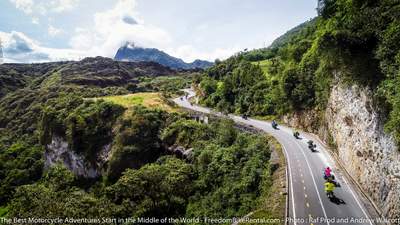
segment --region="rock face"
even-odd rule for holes
[[[110,155],[111,145],[109,144],[104,146],[99,152],[95,164],[88,162],[83,156],[79,155],[69,148],[68,144],[63,138],[59,137],[53,137],[51,143],[46,146],[45,159],[45,168],[51,167],[53,165],[57,163],[62,163],[77,176],[88,178],[95,178],[101,176],[102,169],[106,162],[108,162]]]
[[[332,88],[326,111],[325,118],[330,133],[337,146],[338,156],[348,171],[361,185],[366,193],[368,193],[379,207],[384,216],[393,217],[400,215],[400,152],[392,137],[384,132],[382,120],[372,101],[372,92],[366,88],[363,88],[356,85],[348,86],[338,84]]]
[[[383,216],[391,218],[397,218],[400,214],[400,152],[395,142],[392,137],[384,132],[382,119],[373,101],[373,93],[367,88],[354,85],[351,86],[338,83],[332,87],[329,100],[324,115],[319,115],[314,111],[300,112],[284,117],[284,121],[290,125],[295,127],[299,127],[311,132],[318,134],[323,141],[335,147],[335,152],[345,168],[371,198],[379,208]]]

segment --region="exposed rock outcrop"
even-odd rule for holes
[[[173,145],[175,146],[170,146],[166,148],[167,152],[171,154],[175,155],[180,158],[190,160],[193,158],[193,148],[191,148],[187,149],[182,146],[177,146]]]
[[[60,137],[53,137],[50,144],[46,145],[45,160],[45,168],[51,167],[53,165],[57,163],[62,163],[76,175],[81,177],[90,178],[95,178],[101,176],[102,169],[105,164],[109,160],[111,148],[111,144],[106,145],[101,149],[97,155],[97,159],[94,164],[89,162],[82,156],[71,150],[66,140]]]
[[[332,89],[325,115],[325,119],[330,133],[337,146],[338,156],[352,176],[360,183],[363,188],[372,198],[378,206],[384,215],[392,218],[400,215],[400,153],[392,137],[384,132],[382,120],[379,115],[379,111],[374,105],[372,92],[367,88],[363,88],[356,85],[349,86],[337,84]]]
[[[400,216],[400,152],[395,142],[391,136],[384,132],[382,119],[380,116],[379,109],[374,104],[372,91],[365,87],[361,87],[357,85],[349,85],[338,83],[332,87],[325,113],[321,115],[314,111],[300,112],[284,117],[284,122],[292,126],[302,128],[307,131],[318,134],[322,140],[334,147],[335,152],[345,168],[371,198],[379,208],[384,217],[394,218]]]

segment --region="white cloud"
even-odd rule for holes
[[[39,19],[37,17],[33,17],[32,19],[32,23],[36,25],[40,24],[39,23]]]
[[[22,62],[27,63],[38,62],[53,61],[72,60],[76,60],[83,57],[85,53],[70,49],[60,49],[48,48],[44,47],[38,42],[30,38],[23,33],[14,31],[13,31],[9,33],[4,32],[0,32],[0,39],[2,43],[3,48],[2,48],[4,56],[6,62]]]
[[[33,12],[33,8],[34,4],[33,0],[10,0],[15,6],[17,9],[21,10],[25,13],[27,14],[31,14]]]
[[[191,62],[197,59],[201,59],[210,61],[214,61],[216,59],[225,59],[240,51],[241,49],[240,47],[236,46],[229,48],[223,49],[225,48],[219,48],[209,51],[202,51],[190,45],[185,45],[179,47],[175,49],[171,48],[168,49],[167,52],[172,55],[183,59],[187,62]]]
[[[36,14],[44,15],[48,13],[48,12],[52,12],[59,13],[74,9],[79,3],[81,1],[79,0],[28,0],[9,0],[10,2],[14,4],[16,8],[22,11],[26,14],[31,15],[38,15]]]
[[[76,7],[78,4],[80,0],[53,0],[50,2],[50,6],[54,12],[62,12],[70,10]]]
[[[58,28],[53,27],[55,26],[49,25],[48,30],[48,34],[53,37],[54,37],[63,33],[63,30]]]
[[[75,35],[71,38],[70,45],[75,49],[85,50],[89,52],[90,55],[101,55],[109,57],[113,57],[119,47],[120,47],[127,42],[135,42],[136,45],[147,47],[164,47],[171,43],[171,37],[167,32],[160,28],[150,25],[148,25],[139,19],[135,12],[136,2],[135,0],[119,0],[113,9],[97,13],[94,16],[94,27],[89,29],[80,28],[75,31]]]
[[[8,47],[9,58],[22,61],[45,61],[46,56],[48,61],[53,61],[57,59],[76,59],[85,56],[104,56],[113,58],[118,49],[128,42],[134,42],[136,46],[155,48],[165,51],[173,56],[181,58],[186,61],[190,62],[196,59],[204,59],[212,61],[217,58],[224,59],[241,49],[235,46],[225,49],[219,48],[212,50],[206,50],[197,48],[192,45],[187,45],[179,46],[174,43],[170,34],[165,30],[161,28],[150,24],[146,24],[139,16],[136,9],[136,0],[118,0],[116,4],[111,9],[93,14],[93,25],[90,27],[80,27],[76,28],[69,42],[71,49],[58,49],[46,48],[30,39],[21,33],[15,32],[10,33],[8,39],[15,41],[19,37],[24,37],[22,42],[18,44],[23,46],[23,43],[29,43],[30,52],[26,51],[20,54],[10,54],[15,47]],[[9,0],[17,5],[16,7],[33,16],[32,23],[37,23],[39,22],[33,12],[37,12],[45,13],[48,11],[60,12],[72,9],[78,4],[80,0]],[[48,33],[51,37],[55,37],[66,32],[51,25],[48,25]],[[197,27],[197,30],[207,30],[209,25],[205,23]],[[51,23],[52,17],[49,17],[49,22]],[[32,60],[27,58],[32,56]],[[196,39],[192,40],[196,43]]]

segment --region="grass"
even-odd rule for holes
[[[272,62],[269,60],[264,60],[260,61],[252,62],[252,64],[257,65],[259,65],[260,66],[262,70],[265,75],[268,75],[268,69],[270,66]]]
[[[56,86],[61,83],[62,80],[61,77],[60,73],[56,72],[58,73],[53,73],[53,74],[46,78],[42,84],[43,89],[44,88],[47,88]]]
[[[279,121],[279,116],[273,115],[267,115],[263,116],[257,116],[251,117],[258,120],[266,121],[270,121],[274,120]]]
[[[125,95],[113,96],[108,96],[104,97],[94,98],[94,100],[102,99],[102,100],[111,102],[122,106],[129,109],[130,108],[140,105],[149,108],[156,108],[164,110],[168,112],[172,112],[176,111],[176,108],[172,106],[162,97],[160,93],[156,92],[144,92],[140,93],[137,93]]]
[[[8,212],[8,208],[6,207],[0,207],[0,218],[6,216],[6,215]]]

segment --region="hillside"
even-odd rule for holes
[[[153,91],[162,92],[165,96],[173,93],[187,86],[195,73],[189,71],[183,72],[178,72],[169,68],[153,62],[119,62],[108,58],[100,57],[95,57],[77,61],[34,64],[6,64],[0,65],[0,82],[2,91],[0,95],[0,131],[13,136],[15,135],[30,134],[36,130],[39,121],[37,117],[42,113],[43,108],[46,103],[65,96],[94,97],[109,95],[119,95],[147,91]]]
[[[270,224],[282,224],[285,211],[296,218],[296,209],[304,218],[314,219],[315,215],[328,217],[332,208],[338,215],[357,204],[364,215],[363,201],[372,200],[382,218],[398,219],[400,214],[400,7],[398,0],[372,1],[348,0],[319,0],[318,16],[293,28],[274,41],[268,48],[240,52],[225,60],[212,63],[199,60],[189,63],[158,50],[124,46],[119,49],[114,59],[99,57],[92,57],[77,61],[30,64],[0,64],[0,221],[4,218],[84,218],[83,221],[73,221],[67,223],[118,224],[114,221],[100,221],[109,218],[191,218],[188,224],[215,224],[220,222],[201,222],[202,218],[242,218],[251,212],[254,218],[273,219]],[[321,174],[328,161],[328,155],[333,156],[338,166],[338,181],[346,183],[339,191],[347,193],[330,199],[321,198],[325,181],[321,175],[316,180],[313,174]],[[200,104],[208,107],[219,116],[205,115],[179,109],[170,98],[175,98],[193,109],[202,108],[192,104],[183,95],[182,89],[194,87]],[[224,115],[228,113],[251,116],[260,120],[276,120],[302,132],[302,139],[295,139],[287,128],[272,130],[268,122]],[[308,136],[303,130],[314,134],[327,145],[314,153],[307,149]],[[288,146],[296,146],[287,150],[270,137],[257,129],[269,128],[277,138]],[[116,13],[112,10],[104,15],[133,24],[137,22],[127,15],[112,16]],[[247,121],[248,127],[236,124],[228,116],[240,122]],[[285,204],[285,200],[292,204],[293,210]],[[351,203],[345,196],[355,197]],[[220,224],[233,224],[229,221]]]
[[[205,215],[224,216],[242,216],[259,206],[253,202],[265,201],[277,176],[272,177],[272,172],[269,167],[273,146],[268,138],[238,131],[231,121],[212,118],[209,124],[203,124],[191,119],[189,114],[179,111],[167,98],[190,86],[192,80],[200,75],[195,71],[177,71],[153,62],[121,62],[101,57],[95,57],[78,61],[38,64],[0,64],[2,91],[0,98],[0,160],[5,163],[0,163],[0,217],[13,218],[26,218],[33,214],[37,217],[46,218],[50,215],[58,217],[94,218],[167,217],[200,217]],[[263,207],[269,215],[280,218],[284,214],[279,210],[269,211],[269,207]],[[282,198],[274,204],[281,209]],[[229,198],[231,202],[224,204],[218,203]],[[211,208],[207,202],[216,202]],[[240,172],[245,168],[247,173]]]
[[[201,60],[196,60],[191,63],[186,63],[181,59],[171,56],[164,52],[154,48],[144,48],[132,46],[128,44],[118,49],[114,59],[120,61],[131,61],[136,62],[145,61],[156,62],[162,65],[175,69],[204,69],[210,67],[213,63],[207,61]]]
[[[400,76],[399,45],[400,41],[398,16],[400,9],[397,1],[327,1],[320,1],[319,16],[296,27],[277,39],[270,47],[247,52],[242,52],[209,68],[199,83],[199,93],[202,97],[201,101],[204,105],[228,112],[257,116],[261,118],[276,118],[289,124],[319,135],[332,149],[348,171],[380,209],[383,216],[395,218],[400,214],[400,172],[400,153],[399,149],[400,137],[400,97],[399,84]]]

